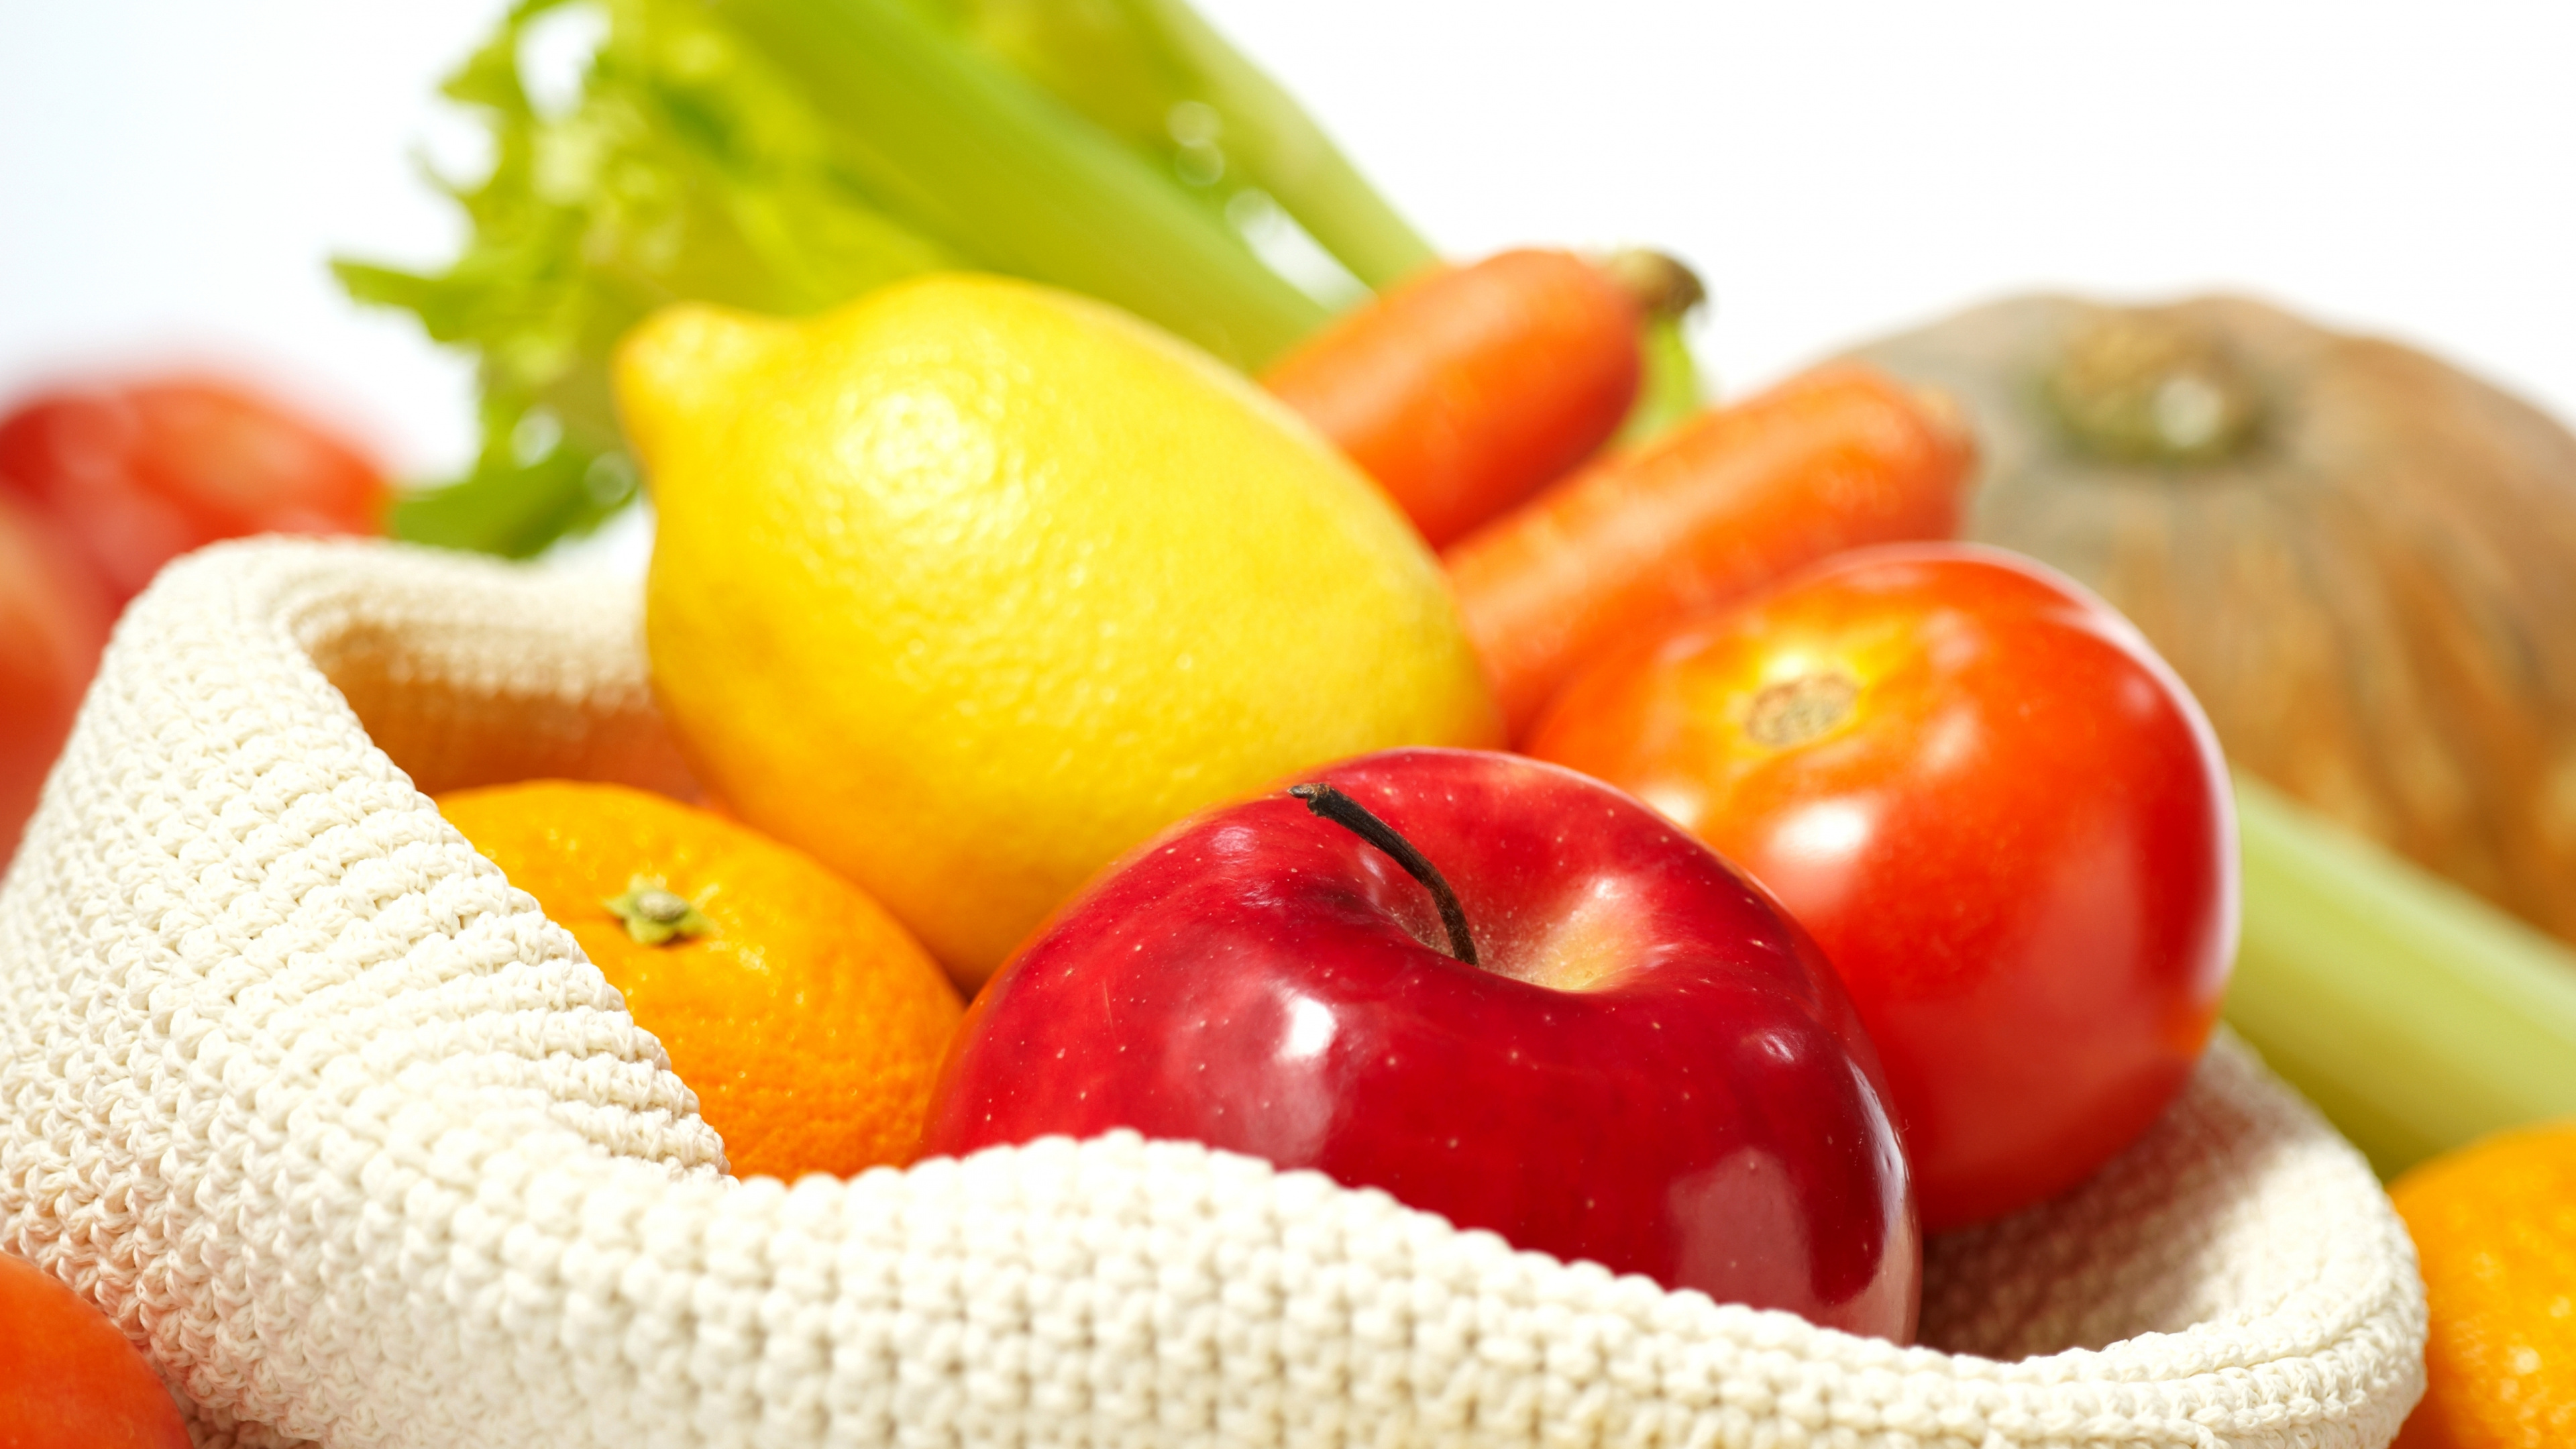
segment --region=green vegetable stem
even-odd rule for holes
[[[1696,414],[1706,405],[1706,387],[1683,333],[1684,319],[1678,316],[1649,318],[1640,337],[1643,371],[1636,400],[1612,441],[1613,448],[1632,448],[1654,440]]]
[[[523,0],[444,89],[487,118],[493,163],[479,181],[445,184],[472,228],[464,252],[444,270],[424,273],[350,260],[334,265],[355,298],[413,312],[433,338],[468,350],[477,362],[483,444],[466,479],[401,500],[394,531],[412,539],[523,557],[595,525],[635,499],[638,486],[609,401],[606,363],[618,336],[662,303],[695,298],[778,315],[808,314],[921,271],[965,266],[1015,274],[1101,296],[1252,369],[1321,322],[1327,308],[1262,261],[1226,203],[1256,188],[1274,197],[1360,277],[1381,281],[1429,260],[1430,252],[1282,93],[1176,0],[1118,0],[1108,25],[1013,25],[1003,6],[959,0],[593,0],[606,31],[574,97],[550,107],[532,100],[520,56],[532,33],[580,8],[578,0]],[[1101,47],[1129,56],[1124,80],[1084,89],[1068,82]],[[1118,106],[1157,117],[1152,135],[1085,116]],[[1223,140],[1215,177],[1203,153]],[[1238,166],[1237,190],[1213,184]]]
[[[1113,134],[1150,153],[1159,154],[1184,182],[1225,199],[1255,188],[1277,204],[1365,287],[1380,289],[1438,260],[1432,248],[1383,198],[1294,99],[1181,0],[945,0],[948,9],[979,44]]]
[[[1138,156],[1045,95],[891,0],[714,0],[713,9],[799,86],[839,144],[838,157],[873,190],[986,266],[1094,294],[1191,338],[1238,365],[1253,366],[1275,354],[1323,320],[1325,310],[1261,263],[1241,238]]]
[[[2269,788],[2240,775],[2237,790],[2243,847],[2244,907],[2242,942],[2225,1010],[2227,1020],[2364,1151],[2384,1176],[2498,1129],[2576,1113],[2576,953],[2471,895],[2298,806]]]

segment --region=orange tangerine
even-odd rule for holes
[[[2576,1121],[2500,1134],[2421,1165],[2398,1179],[2390,1192],[2416,1243],[2430,1311],[2427,1394],[2399,1434],[2398,1449],[2519,1449],[2576,1444]]]
[[[701,1116],[722,1135],[736,1175],[844,1174],[909,1159],[940,1057],[963,1012],[957,991],[921,946],[874,900],[808,856],[734,822],[647,792],[615,785],[544,781],[460,791],[438,798],[441,813],[481,852],[573,935],[699,1098]]]

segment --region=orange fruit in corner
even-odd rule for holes
[[[191,1441],[181,1412],[148,1358],[91,1301],[30,1260],[0,1250],[0,1447],[21,1449],[76,1445],[84,1449],[188,1449]]]
[[[2430,1311],[2426,1395],[2400,1432],[2397,1449],[2509,1449],[2576,1444],[2576,1121],[2500,1134],[2416,1167],[2391,1185],[2392,1197],[2416,1244]]]
[[[438,808],[469,842],[576,939],[699,1098],[701,1116],[721,1135],[736,1176],[844,1175],[909,1159],[941,1055],[963,1012],[956,989],[922,947],[873,899],[801,852],[723,818],[644,791],[614,785],[543,781],[459,791],[437,798]]]

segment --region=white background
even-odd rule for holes
[[[2576,420],[2576,3],[2311,4],[2174,0],[2127,5],[1956,0],[1940,5],[1612,0],[1469,4],[1375,0],[1203,0],[1203,9],[1296,91],[1438,244],[1457,255],[1524,241],[1660,243],[1701,267],[1718,300],[1699,343],[1724,390],[1741,390],[1834,347],[1986,296],[2040,285],[2143,298],[2223,286],[2263,294],[2335,322],[2425,344]],[[361,312],[340,297],[323,264],[333,252],[432,264],[457,245],[457,220],[415,172],[415,157],[472,158],[477,128],[432,97],[432,86],[501,12],[494,0],[0,1],[0,401],[45,378],[102,366],[230,359],[347,417],[405,473],[429,474],[461,463],[470,442],[467,375],[399,317]]]

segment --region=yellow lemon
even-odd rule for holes
[[[619,350],[617,398],[659,511],[645,622],[657,693],[693,761],[741,818],[840,869],[890,908],[969,990],[1086,877],[1167,822],[1328,760],[1396,744],[1500,745],[1502,728],[1437,563],[1383,494],[1269,397],[1189,346],[1101,304],[1013,280],[948,274],[900,285],[808,321],[771,321],[692,304],[653,316]]]

